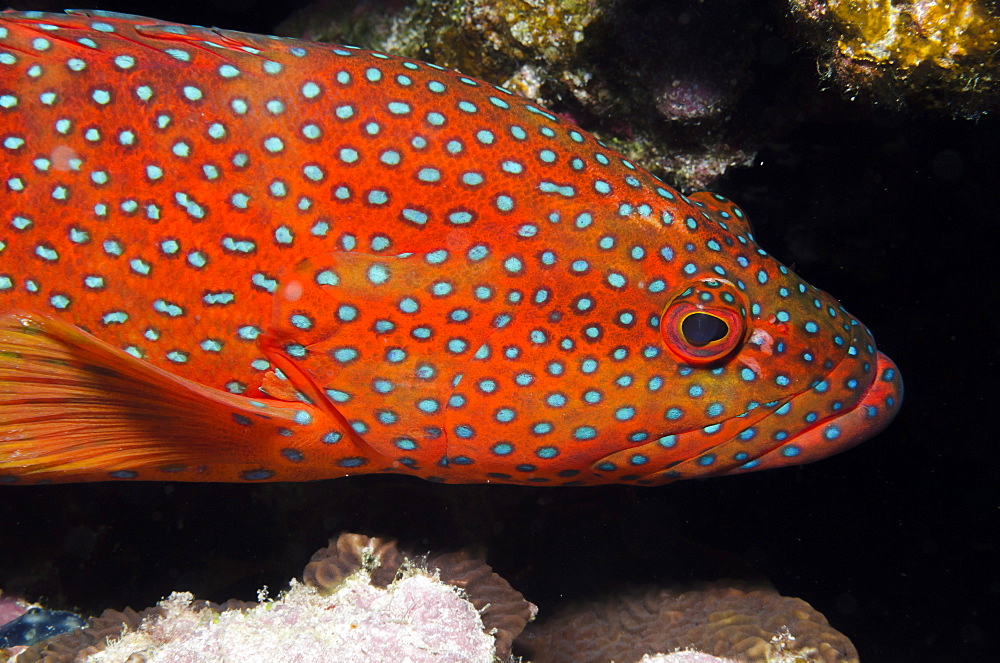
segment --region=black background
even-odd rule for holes
[[[102,484],[0,489],[0,587],[61,607],[93,612],[105,607],[146,607],[177,588],[211,600],[252,599],[260,585],[278,591],[333,534],[346,530],[394,536],[419,552],[475,542],[487,546],[491,565],[547,614],[563,599],[594,596],[624,583],[675,583],[724,575],[768,578],[782,593],[805,598],[857,644],[862,660],[882,663],[996,659],[1000,582],[997,418],[1000,311],[996,228],[1000,214],[1000,132],[989,114],[975,121],[914,115],[843,102],[833,90],[817,94],[828,110],[808,117],[768,141],[755,168],[733,172],[712,187],[740,203],[752,219],[759,242],[810,282],[833,293],[873,331],[881,349],[899,364],[907,388],[902,413],[886,432],[846,454],[806,467],[644,489],[621,487],[554,489],[483,486],[439,486],[399,477],[363,477],[300,485]],[[178,21],[269,33],[295,3],[227,2],[91,2],[92,7],[129,11]],[[811,68],[810,53],[790,48],[780,67]]]

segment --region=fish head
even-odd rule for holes
[[[902,399],[902,386],[896,365],[876,348],[871,332],[830,295],[809,284],[758,246],[743,214],[735,205],[715,195],[697,194],[651,222],[630,227],[626,244],[645,247],[642,258],[627,246],[615,256],[609,251],[599,276],[603,290],[618,289],[612,305],[601,307],[605,319],[589,326],[600,331],[586,353],[602,377],[602,389],[581,387],[583,406],[574,414],[578,420],[615,421],[617,426],[592,427],[597,433],[590,466],[596,476],[612,481],[654,485],[685,478],[730,474],[811,462],[846,449],[877,433],[892,420]]]

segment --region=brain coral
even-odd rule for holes
[[[692,648],[718,656],[754,663],[787,661],[822,663],[858,663],[858,655],[850,640],[829,625],[824,616],[800,599],[781,596],[772,589],[742,589],[720,583],[696,590],[680,592],[659,589],[620,595],[567,607],[553,619],[529,626],[516,641],[533,663],[597,663],[638,661],[644,655],[684,648]]]

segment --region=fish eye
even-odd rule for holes
[[[730,282],[719,280],[698,281],[679,293],[668,303],[661,318],[661,334],[668,349],[682,362],[694,365],[705,365],[720,362],[729,356],[743,343],[747,328],[747,308],[742,295]]]
[[[697,347],[704,347],[710,343],[724,339],[729,334],[729,326],[724,320],[712,314],[696,312],[685,316],[681,324],[681,331],[686,341],[691,345]]]

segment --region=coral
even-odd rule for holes
[[[262,598],[258,604],[233,601],[220,605],[195,600],[189,593],[176,592],[156,606],[138,613],[128,608],[124,612],[106,611],[85,628],[41,643],[20,654],[16,663],[99,663],[138,662],[162,663],[187,660],[224,660],[225,656],[266,660],[308,661],[312,663],[389,660],[405,653],[409,660],[484,662],[509,659],[511,643],[536,610],[483,562],[464,552],[418,557],[401,552],[393,540],[344,533],[314,555],[303,573],[304,585],[293,581],[290,589],[273,602]]]
[[[354,534],[343,534],[327,547],[314,554],[303,575],[304,582],[325,594],[334,590],[360,568],[370,573],[372,585],[384,588],[413,564],[436,570],[442,582],[461,589],[479,612],[486,630],[495,635],[497,656],[505,661],[509,657],[512,641],[535,615],[536,608],[481,560],[466,552],[432,554],[422,559],[402,553],[392,539],[372,538]]]
[[[689,648],[714,655],[754,663],[802,662],[823,663],[858,663],[858,654],[848,639],[831,627],[822,615],[801,599],[780,596],[772,589],[741,589],[735,586],[719,583],[700,589],[681,592],[662,589],[618,595],[602,601],[594,601],[568,607],[552,619],[528,627],[516,643],[534,663],[605,663],[609,661],[636,661],[645,654]]]
[[[375,586],[384,588],[394,581],[406,559],[396,547],[395,540],[370,537],[358,534],[344,533],[335,540],[331,539],[329,546],[316,552],[303,571],[303,580],[305,584],[315,587],[322,593],[327,594],[331,593],[351,575],[363,568],[368,571],[371,583]]]
[[[1000,32],[1000,17],[994,14],[996,5],[986,0],[918,0],[913,2],[894,0],[791,0],[791,6],[821,53],[821,67],[845,88],[849,96],[868,95],[883,103],[929,109],[970,116],[997,109],[1000,104],[1000,59],[996,47]]]
[[[89,619],[87,626],[79,630],[67,633],[30,647],[16,657],[16,663],[74,663],[102,650],[106,642],[119,637],[124,630],[133,631],[138,629],[145,618],[162,616],[163,612],[158,606],[138,612],[126,607],[125,611],[105,610],[101,615]]]
[[[516,79],[517,66],[523,62],[545,63],[547,73],[553,73],[552,66],[573,66],[578,64],[578,52],[588,27],[600,19],[609,3],[603,0],[560,0],[556,3],[540,0],[527,0],[517,3],[496,2],[492,0],[453,1],[449,0],[418,0],[413,5],[389,7],[384,3],[370,3],[347,12],[336,4],[320,3],[306,11],[298,13],[280,26],[278,33],[315,40],[345,42],[430,61],[490,80]]]
[[[729,659],[724,659],[693,650],[685,650],[666,654],[645,655],[638,663],[736,663]]]
[[[304,583],[292,581],[290,589],[272,601],[263,589],[257,603],[231,601],[221,605],[195,600],[190,593],[175,592],[156,606],[142,611],[106,611],[83,628],[29,647],[14,659],[18,663],[170,663],[216,660],[339,662],[391,660],[405,655],[409,661],[508,662],[514,652],[535,663],[606,663],[613,660],[623,663],[792,663],[858,663],[854,646],[805,601],[778,595],[773,589],[755,589],[721,582],[685,592],[660,589],[633,592],[567,607],[546,622],[527,626],[537,610],[475,554],[464,551],[415,556],[399,549],[395,540],[344,533],[313,555],[303,574]]]
[[[2,591],[0,591],[0,627],[23,615],[32,606],[26,602],[13,596],[4,596]]]
[[[240,658],[249,660],[321,663],[345,663],[392,660],[404,656],[415,663],[437,661],[456,663],[493,663],[494,640],[484,632],[477,611],[452,588],[443,584],[427,573],[414,570],[384,589],[374,586],[365,571],[352,575],[333,593],[324,597],[317,589],[296,583],[276,601],[265,601],[247,611],[231,610],[220,613],[193,605],[191,594],[175,593],[159,604],[164,615],[144,621],[138,630],[127,632],[100,652],[89,657],[86,663],[119,663],[142,661],[150,663],[179,663],[190,660],[210,661]]]

